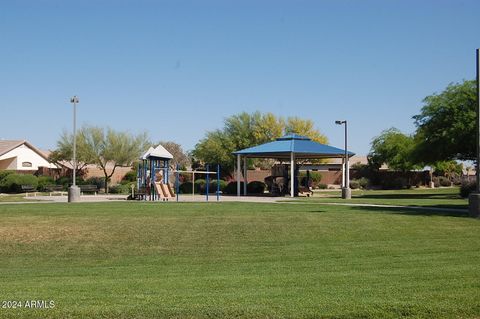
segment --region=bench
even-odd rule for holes
[[[98,189],[97,185],[79,185],[81,192],[83,196],[83,193],[95,193],[93,194],[97,195]]]
[[[36,195],[36,188],[31,185],[21,185],[21,191],[25,193],[26,195],[26,197],[28,197],[28,193],[30,192],[34,193],[35,197]]]
[[[65,193],[64,188],[62,185],[46,185],[45,188],[46,191],[49,192],[50,197],[51,195],[56,193],[62,195]]]

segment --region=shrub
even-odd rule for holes
[[[131,182],[136,182],[137,180],[137,172],[134,170],[130,170],[132,171],[128,171],[122,179],[122,181]]]
[[[410,188],[410,186],[407,179],[403,177],[396,177],[396,178],[392,180],[388,180],[382,185],[384,189],[405,189]]]
[[[2,170],[4,171],[0,171],[0,184],[1,182],[1,181],[9,175],[12,174],[16,173],[15,172],[10,170]]]
[[[204,179],[196,179],[195,182],[195,192],[200,193],[205,193],[206,185],[206,180]]]
[[[42,192],[46,191],[45,188],[48,185],[56,184],[52,177],[48,176],[39,176],[38,179],[38,183],[37,190]]]
[[[105,186],[105,179],[102,177],[90,177],[84,181],[84,184],[89,185],[96,185],[98,189],[103,189]]]
[[[21,185],[29,185],[37,189],[38,183],[38,179],[35,175],[13,174],[9,174],[1,181],[0,188],[1,192],[8,192],[15,193],[22,192]]]
[[[370,182],[368,178],[364,177],[361,177],[363,178],[358,179],[359,184],[362,189],[366,189],[369,186]]]
[[[185,182],[179,185],[179,193],[182,194],[192,194],[193,187],[193,183],[191,182]]]
[[[470,195],[470,193],[475,191],[476,189],[476,182],[463,182],[460,188],[460,193],[461,197],[466,198]]]
[[[215,180],[210,183],[209,190],[212,193],[216,193],[217,189],[217,180]],[[221,192],[223,193],[227,185],[227,182],[223,180],[219,180],[219,187]]]
[[[451,182],[449,179],[443,176],[440,176],[439,178],[439,182],[440,186],[446,187],[450,187],[452,183]]]
[[[233,182],[228,183],[224,190],[224,193],[227,194],[236,195],[237,193],[237,182],[235,181],[231,181]],[[243,194],[243,188],[244,182],[241,182],[240,185],[241,194]]]
[[[432,181],[433,181],[435,189],[436,188],[440,187],[440,182],[438,177],[433,177]]]
[[[321,183],[317,185],[318,189],[327,189],[328,187],[328,185],[326,184],[321,184]]]
[[[266,188],[266,184],[260,181],[253,181],[247,184],[247,193],[256,194],[262,194],[264,193]]]
[[[321,173],[313,171],[310,171],[310,175],[309,173],[310,179],[310,185],[307,185],[307,173],[304,171],[303,171],[299,173],[299,175],[300,185],[305,186],[310,186],[314,188],[317,188],[322,178],[322,177]]]
[[[111,186],[109,186],[109,193],[114,194],[130,194],[131,192],[131,185],[135,185],[135,183],[129,183],[127,184],[119,184]]]
[[[353,189],[359,189],[361,186],[359,180],[354,180],[356,179],[350,181],[350,188]]]

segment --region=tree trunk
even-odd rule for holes
[[[105,183],[104,188],[106,194],[108,194],[108,180],[109,178],[106,172],[104,172]]]

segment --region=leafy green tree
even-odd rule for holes
[[[415,148],[415,141],[413,137],[404,134],[395,128],[390,128],[390,129],[383,131],[379,136],[374,138],[371,144],[371,150],[368,157],[371,164],[379,168],[383,164],[387,164],[391,169],[405,172],[419,167],[413,160],[412,154]]]
[[[225,173],[229,173],[233,171],[235,159],[231,152],[271,141],[288,133],[295,133],[308,136],[314,140],[324,143],[328,141],[326,137],[314,128],[314,123],[310,120],[306,120],[294,117],[285,120],[270,113],[263,114],[258,111],[250,114],[245,112],[231,116],[225,120],[223,129],[219,129],[207,133],[205,137],[198,142],[192,154],[195,158],[205,163],[219,163]],[[262,167],[265,160],[252,160],[251,164]]]
[[[181,169],[184,169],[191,165],[190,159],[188,155],[183,149],[181,145],[172,141],[161,141],[154,146],[161,144],[166,150],[172,154],[173,158],[171,162],[170,161],[171,167],[175,169],[177,165],[178,164]]]
[[[432,166],[437,175],[442,175],[446,177],[451,181],[455,176],[458,176],[462,174],[463,165],[453,160],[449,160],[451,161],[440,161],[433,164]]]
[[[108,193],[108,181],[115,172],[117,167],[130,167],[141,155],[145,150],[148,144],[146,133],[134,136],[126,132],[118,132],[110,128],[105,129],[93,126],[83,126],[77,134],[77,157],[85,164],[93,164],[100,168],[104,173],[105,185],[105,192]],[[63,155],[57,158],[60,160],[71,160],[71,151],[66,151],[72,148],[73,138],[67,134],[62,134],[57,144],[59,145],[58,153]]]
[[[325,144],[329,143],[327,137],[314,128],[314,122],[308,119],[306,120],[296,117],[289,117],[286,122],[284,130],[287,134],[291,133],[295,133],[301,135],[306,136],[319,143]]]
[[[417,130],[415,136],[417,147],[414,155],[417,161],[421,161],[428,164],[432,164],[438,161],[443,161],[456,159],[463,160],[475,160],[476,147],[475,133],[476,125],[476,81],[465,81],[461,83],[448,85],[446,89],[439,94],[435,94],[428,96],[423,100],[424,104],[419,114],[413,117]]]
[[[73,134],[63,131],[57,143],[57,148],[50,153],[49,157],[49,161],[58,165],[62,165],[65,163],[71,164],[69,166],[73,168],[73,142]],[[93,162],[93,158],[88,158],[89,153],[80,148],[84,145],[80,143],[79,137],[77,134],[77,152],[76,156],[77,160],[76,172],[76,176],[82,176],[85,168],[89,163]]]

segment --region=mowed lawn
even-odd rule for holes
[[[460,197],[460,191],[459,187],[447,187],[445,188],[430,189],[425,188],[402,190],[352,190],[352,200],[344,200],[340,198],[341,196],[339,191],[319,191],[315,193],[313,197],[301,199],[311,202],[336,203],[376,204],[385,205],[418,206],[424,206],[440,208],[467,209],[468,205],[468,200]]]
[[[389,210],[324,205],[306,201],[299,203],[257,204],[251,203],[145,203],[132,202],[63,204],[30,204],[0,205],[0,300],[54,300],[54,309],[0,309],[0,318],[309,318],[480,318],[480,221],[470,218],[399,209]]]

